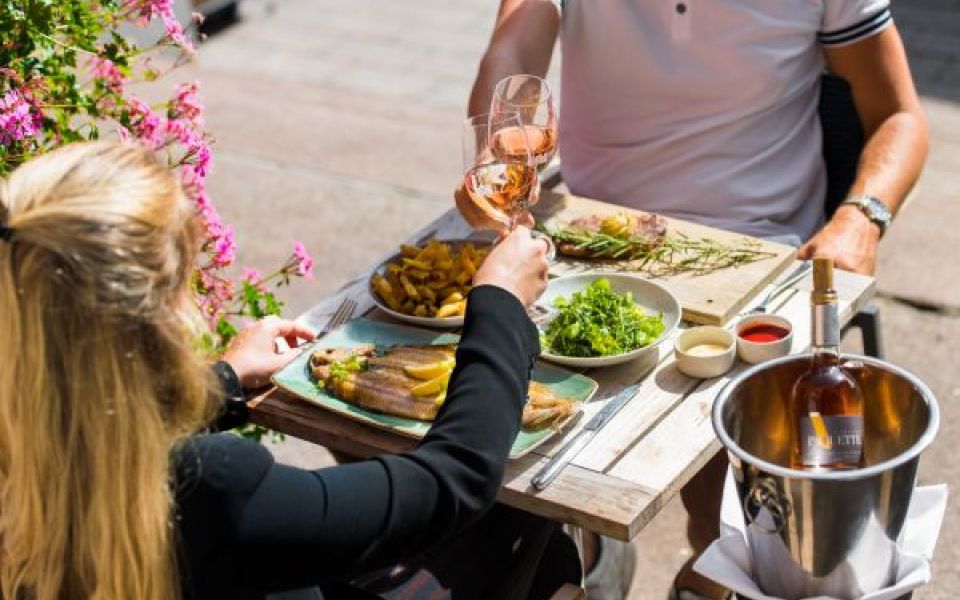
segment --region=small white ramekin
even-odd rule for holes
[[[706,379],[720,376],[730,370],[734,363],[736,356],[736,342],[733,334],[724,328],[713,326],[701,326],[688,329],[677,338],[674,345],[676,363],[679,370],[685,374],[692,377]],[[716,344],[725,347],[725,352],[709,356],[697,356],[687,353],[691,348],[704,343]]]

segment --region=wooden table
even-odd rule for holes
[[[546,490],[537,493],[528,483],[548,458],[597,411],[602,402],[589,402],[582,418],[568,430],[521,459],[510,462],[498,499],[503,503],[562,522],[569,523],[624,541],[631,540],[721,447],[711,426],[710,411],[714,396],[730,378],[748,366],[740,363],[727,376],[710,380],[693,379],[677,371],[672,356],[672,341],[662,344],[660,354],[646,364],[633,363],[585,373],[601,384],[595,399],[603,399],[630,384],[643,381],[635,396]],[[250,401],[254,423],[339,451],[363,457],[412,449],[416,441],[353,422],[274,389]],[[359,307],[354,316],[387,320],[374,306],[367,293],[368,271],[302,316],[300,320],[319,331],[346,296],[357,300]],[[802,351],[809,346],[808,288],[802,284],[779,297],[774,303],[772,312],[788,317],[794,324],[794,352]],[[838,271],[835,282],[841,297],[841,320],[847,322],[873,293],[874,279]],[[410,238],[414,243],[430,238],[447,239],[469,237],[471,230],[453,210]]]

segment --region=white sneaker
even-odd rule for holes
[[[585,587],[588,600],[624,600],[631,586],[637,561],[636,556],[636,550],[631,543],[626,543],[603,536],[599,536],[600,541],[598,558],[593,568],[587,575],[585,579]]]

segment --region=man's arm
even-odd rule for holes
[[[560,17],[556,6],[549,0],[502,0],[491,40],[482,60],[471,93],[468,110],[470,116],[488,112],[494,89],[498,81],[509,75],[521,73],[544,77],[548,69],[559,27]]]
[[[926,157],[928,144],[926,120],[920,107],[901,40],[896,28],[891,26],[879,34],[846,46],[825,48],[829,70],[851,84],[854,101],[865,132],[866,142],[849,196],[868,195],[880,199],[895,213],[919,177]],[[804,259],[817,255],[832,256],[840,268],[867,274],[873,274],[880,231],[856,206],[846,205],[840,207],[828,224],[800,249],[799,256]]]

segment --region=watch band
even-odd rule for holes
[[[881,238],[885,234],[892,220],[892,213],[885,203],[876,197],[867,195],[860,195],[846,198],[840,205],[844,205],[849,204],[857,207],[868,219],[879,227]]]

